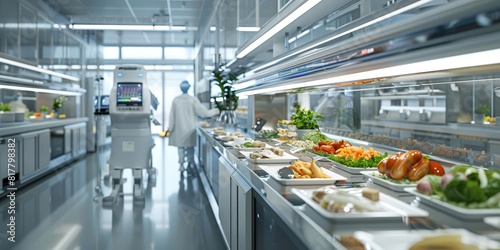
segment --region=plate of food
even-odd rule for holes
[[[419,181],[416,187],[405,188],[406,191],[419,197],[422,203],[434,208],[448,213],[461,219],[476,220],[482,220],[486,216],[500,216],[500,170],[488,170],[465,165],[457,165],[444,175],[440,176],[428,175]]]
[[[464,229],[440,229],[436,230],[405,230],[397,231],[393,230],[387,231],[372,231],[374,232],[356,231],[353,236],[373,250],[404,249],[415,250],[438,249],[475,249],[479,250],[494,249],[500,249],[500,243],[483,236],[475,234]]]
[[[384,223],[389,218],[412,217],[424,217],[428,216],[428,212],[410,205],[388,195],[381,193],[377,190],[369,188],[355,188],[341,189],[334,186],[330,186],[317,189],[297,189],[293,188],[291,191],[303,200],[321,215],[330,220],[343,220],[346,222],[351,222],[354,220],[362,220],[363,222],[379,222]]]
[[[373,183],[379,185],[397,192],[405,192],[405,188],[410,187],[416,187],[417,183],[417,181],[409,181],[408,179],[398,180],[394,180],[389,178],[385,175],[382,174],[377,171],[361,171],[360,173],[367,177],[371,179]]]
[[[295,160],[292,164],[284,165],[259,165],[260,168],[265,171],[273,178],[284,185],[332,185],[336,182],[346,180],[347,178],[338,174],[334,173],[327,169],[319,167],[314,160],[310,162],[306,162],[299,160]]]
[[[321,151],[321,147],[327,151],[331,146],[325,145],[321,145],[319,149],[314,149],[313,147],[313,152],[327,158],[333,162],[335,167],[348,173],[353,174],[361,175],[360,171],[376,170],[378,165],[381,160],[388,156],[388,153],[382,154],[371,147],[365,150],[363,146],[359,147],[352,146],[342,147],[336,150],[335,149],[335,154],[327,153]]]
[[[485,217],[483,221],[487,224],[493,227],[500,229],[500,216],[498,217]]]
[[[241,152],[248,160],[253,162],[256,163],[288,163],[292,161],[298,159],[298,158],[283,151],[285,150],[278,148],[271,148],[269,149],[262,149],[251,151],[241,151]]]
[[[235,147],[236,148],[241,151],[241,150],[246,151],[252,151],[267,148],[272,148],[270,145],[258,140],[250,141],[251,140],[247,141],[246,141],[240,144],[236,143],[236,141],[232,141],[225,143],[229,146]]]

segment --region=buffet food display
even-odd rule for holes
[[[401,152],[389,153],[375,146],[357,145],[348,139],[333,140],[320,132],[311,132],[305,135],[302,140],[295,138],[295,131],[288,128],[292,125],[281,120],[282,127],[275,131],[261,131],[259,134],[262,139],[250,140],[237,144],[231,139],[228,144],[238,150],[247,160],[256,164],[272,178],[282,185],[292,187],[291,192],[297,196],[323,219],[337,223],[352,223],[380,225],[387,223],[401,223],[401,218],[426,218],[430,213],[423,209],[407,203],[394,196],[389,190],[418,197],[421,203],[446,213],[451,213],[458,218],[473,221],[481,221],[487,216],[495,218],[500,216],[500,170],[486,169],[480,167],[460,164],[451,168],[448,161],[445,168],[439,157],[466,159],[469,152],[465,149],[451,149],[444,146],[433,146],[413,140],[401,144]],[[483,246],[494,246],[499,243],[486,238],[485,244],[470,244],[471,237],[482,237],[462,229],[440,230],[434,235],[432,230],[415,231],[410,240],[396,242],[404,249],[433,249],[446,246],[446,249],[490,249]],[[387,245],[366,237],[369,234],[376,235],[380,232],[368,232],[360,231],[351,235],[339,237],[338,240],[349,249],[386,249]],[[368,188],[361,182],[361,187],[343,187],[349,174],[363,175],[381,188]],[[226,132],[220,129],[214,129],[212,133],[216,139],[245,137],[241,134]],[[477,154],[473,156],[475,162],[481,163],[487,159],[483,154]],[[314,155],[311,160],[303,160],[303,155]],[[386,138],[378,139],[378,143],[392,142]],[[294,148],[305,149],[300,153],[291,153]],[[395,235],[408,233],[405,231],[394,231]]]

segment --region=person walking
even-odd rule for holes
[[[171,108],[169,122],[169,130],[170,134],[169,139],[169,145],[172,146],[178,147],[179,163],[180,165],[179,170],[182,174],[185,170],[189,174],[196,174],[194,158],[194,148],[196,145],[196,120],[197,116],[206,117],[214,116],[219,114],[219,109],[208,109],[201,104],[197,97],[192,96],[187,93],[191,85],[187,81],[183,81],[180,85],[181,91],[184,93],[174,99]],[[187,159],[187,168],[183,167]]]

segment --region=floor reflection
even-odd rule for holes
[[[0,241],[1,249],[121,249],[225,249],[222,239],[206,197],[203,192],[199,178],[191,176],[181,177],[178,171],[176,148],[168,146],[167,139],[155,138],[156,145],[153,151],[153,164],[157,169],[156,182],[149,183],[144,181],[146,201],[143,205],[132,202],[133,179],[131,171],[124,171],[125,182],[123,186],[124,197],[110,207],[104,207],[101,202],[102,197],[108,195],[111,191],[109,176],[109,168],[106,164],[109,150],[93,154],[52,175],[25,188],[16,195],[16,243],[6,241],[5,229],[0,231]],[[8,204],[6,199],[2,199],[0,205],[0,220],[3,225],[8,224]]]

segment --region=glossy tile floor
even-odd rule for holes
[[[0,200],[1,221],[0,240],[0,249],[17,249],[21,250],[36,249],[72,250],[103,249],[137,250],[154,249],[179,249],[186,250],[205,249],[216,250],[225,248],[218,228],[198,177],[181,177],[178,171],[177,148],[168,146],[168,139],[155,138],[156,145],[153,151],[153,164],[157,171],[156,183],[147,183],[145,206],[134,204],[132,197],[132,185],[131,172],[125,171],[124,176],[127,180],[124,185],[124,198],[109,209],[101,204],[102,197],[96,189],[100,184],[102,193],[107,196],[111,191],[108,178],[109,168],[105,163],[109,155],[109,151],[90,154],[81,160],[43,179],[24,188],[16,194],[16,243],[6,241],[8,201],[5,197]]]

